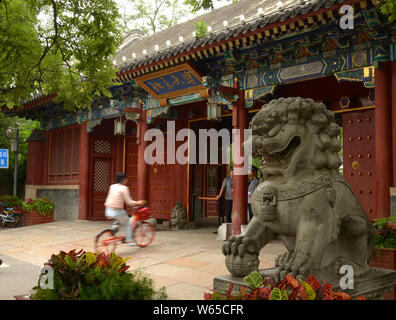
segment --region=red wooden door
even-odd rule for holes
[[[112,181],[113,164],[113,160],[111,142],[107,140],[98,138],[93,140],[92,175],[92,201],[91,220],[105,220],[104,209],[104,203],[110,186]]]
[[[367,110],[365,111],[347,112],[342,115],[343,131],[343,155],[344,161],[343,166],[344,176],[352,188],[359,201],[369,218],[372,219],[376,217],[375,206],[376,202],[375,189],[375,129],[374,125],[375,121],[375,114],[374,110]]]
[[[149,166],[149,203],[153,213],[154,217],[158,219],[171,220],[171,212],[174,206],[174,185],[175,181],[178,183],[184,183],[181,181],[181,177],[174,177],[174,164],[170,165],[166,163],[167,156],[166,147],[166,139],[164,142],[164,158],[165,164],[160,164],[156,163]]]
[[[90,158],[90,205],[89,216],[91,220],[105,220],[105,209],[104,204],[110,185],[114,182],[115,164],[115,141],[113,133],[113,119],[108,120],[103,120],[100,126],[96,127],[91,135],[90,152],[91,157]]]

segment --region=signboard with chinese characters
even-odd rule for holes
[[[165,69],[164,70],[146,75],[135,79],[134,80],[151,95],[158,100],[173,98],[198,92],[204,89],[202,82],[202,78],[188,63]]]
[[[7,169],[9,166],[9,150],[7,149],[0,149],[0,169]]]

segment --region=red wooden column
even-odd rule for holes
[[[138,200],[147,200],[147,202],[149,198],[148,189],[148,176],[149,172],[148,169],[148,165],[144,158],[144,152],[149,142],[144,141],[144,135],[148,129],[148,125],[146,119],[146,111],[142,111],[138,122],[137,129],[138,158],[138,167],[137,171],[138,179],[137,177],[138,185]]]
[[[247,173],[243,175],[236,175],[235,169],[239,167],[243,168],[243,164],[236,164],[235,159],[240,156],[243,156],[242,147],[244,140],[244,129],[248,129],[248,112],[245,107],[244,96],[244,91],[239,91],[239,98],[233,109],[232,117],[233,129],[239,129],[241,150],[235,146],[236,141],[234,142],[233,153],[234,164],[233,191],[232,225],[232,235],[241,234],[241,225],[247,225],[247,207],[248,185],[248,178]],[[239,88],[239,82],[235,81],[234,88]]]
[[[80,127],[80,138],[79,161],[79,210],[78,219],[83,220],[88,220],[89,214],[88,215],[89,195],[89,136],[87,130],[87,122],[83,122]]]
[[[179,183],[175,183],[175,202],[179,202],[183,204],[184,207],[186,207],[187,199],[186,195],[187,193],[186,183],[181,183],[187,180],[186,179],[185,174],[187,170],[187,164],[183,165],[177,162],[176,156],[176,152],[181,145],[185,143],[181,141],[175,141],[175,163],[174,168],[175,176],[179,181]],[[188,125],[187,120],[187,110],[179,110],[179,119],[176,120],[175,127],[175,139],[179,130],[185,129]],[[174,120],[169,120],[172,121]]]
[[[376,143],[375,142],[376,153],[376,216],[380,218],[383,217],[388,217],[390,214],[390,187],[392,184],[393,175],[392,170],[392,129],[391,90],[391,67],[389,62],[384,62],[375,71],[375,135]]]
[[[393,186],[396,187],[396,61],[395,61],[391,63],[391,98],[392,120],[392,148],[393,168]]]

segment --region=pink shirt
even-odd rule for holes
[[[105,202],[105,206],[117,209],[123,209],[124,203],[125,202],[128,206],[133,206],[137,204],[137,202],[133,200],[130,196],[130,193],[128,187],[121,184],[114,184],[110,186],[108,194]]]

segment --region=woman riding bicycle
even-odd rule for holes
[[[123,173],[116,173],[116,183],[111,185],[105,202],[105,213],[106,217],[113,218],[117,220],[121,225],[125,226],[126,234],[125,241],[128,245],[132,246],[136,245],[132,239],[132,233],[131,224],[129,221],[129,217],[124,209],[124,203],[131,207],[144,205],[146,202],[145,200],[135,201],[130,197],[130,193],[128,187],[125,185],[129,182],[127,176]]]

